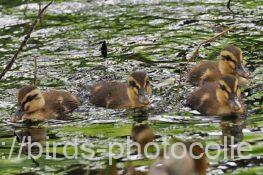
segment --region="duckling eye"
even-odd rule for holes
[[[146,86],[149,85],[149,80],[146,81]]]
[[[227,90],[225,86],[220,84],[220,87],[222,90],[227,92]]]
[[[28,102],[31,101],[36,98],[38,94],[34,94],[36,95],[28,96],[26,101]]]
[[[234,62],[235,64],[235,61],[228,55],[223,57],[225,59],[223,60]]]
[[[135,82],[136,81],[130,81],[129,84],[130,87],[136,87],[137,86]]]

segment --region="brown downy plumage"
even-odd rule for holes
[[[249,84],[249,73],[244,69],[243,62],[243,58],[242,51],[238,48],[232,45],[229,45],[221,51],[220,56],[220,60],[216,61],[203,61],[201,62],[197,65],[193,67],[189,74],[188,81],[196,85],[201,85],[207,82],[210,82],[218,80],[222,76],[229,74],[236,76],[239,80],[239,84],[241,85],[245,85]]]
[[[128,78],[128,83],[115,82],[114,80],[113,82],[105,81],[99,82],[95,84],[90,87],[90,94],[91,92],[90,102],[97,106],[116,109],[135,108],[147,107],[150,102],[148,96],[150,96],[152,92],[149,82],[149,78],[146,74],[145,72],[133,72]]]
[[[241,99],[241,91],[240,91],[237,78],[231,75],[226,75],[222,77],[222,78],[215,82],[211,83],[207,83],[200,87],[196,90],[194,92],[190,93],[187,99],[187,105],[193,109],[197,110],[203,114],[208,115],[212,115],[225,116],[242,114],[244,112],[244,108]]]
[[[51,90],[46,92],[41,93],[41,92],[37,87],[33,86],[25,86],[19,91],[18,96],[18,102],[20,109],[18,115],[17,113],[13,120],[14,122],[17,120],[23,119],[21,120],[30,119],[42,120],[51,119],[57,119],[66,117],[68,113],[70,113],[77,108],[78,108],[79,103],[77,97],[68,92],[64,91]]]
[[[135,124],[132,128],[132,137],[134,141],[140,144],[141,148],[141,153],[144,153],[144,149],[146,144],[152,142],[154,140],[154,136],[155,136],[153,131],[152,128],[150,128],[148,124]]]
[[[173,147],[168,147],[170,148],[166,149],[166,154],[165,154],[161,156],[151,165],[149,170],[148,175],[206,175],[206,173],[208,166],[208,161],[204,151],[199,145],[195,145],[190,149],[192,142],[187,143],[183,142],[179,142],[185,145],[186,150],[185,151],[181,145],[180,147],[180,144]],[[196,158],[192,157],[191,155],[195,156]]]

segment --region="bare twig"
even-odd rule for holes
[[[37,23],[46,9],[52,4],[54,0],[51,0],[38,14],[38,15],[34,21],[33,22],[27,34],[22,42],[20,46],[10,61],[4,69],[0,76],[0,81],[4,76],[11,68],[17,58],[19,54],[23,49],[26,45],[26,44],[29,39],[31,35],[31,34],[36,26]]]
[[[235,14],[233,10],[232,12],[231,5],[231,1],[233,0],[228,0],[227,5],[228,10],[233,14]]]
[[[38,4],[38,15],[41,11],[41,7],[42,3],[40,1]],[[39,19],[40,24],[42,25],[42,14]]]
[[[212,37],[207,39],[207,40],[204,41],[199,44],[198,45],[197,47],[190,58],[189,57],[189,61],[192,61],[198,56],[200,47],[204,44],[211,42],[220,37],[226,34],[230,31],[236,28],[236,26],[233,26],[216,35]]]
[[[37,59],[38,58],[34,57],[34,76],[33,85],[36,86],[37,86],[37,76],[38,70],[37,63]]]
[[[24,16],[27,17],[27,14],[26,14],[28,7],[28,0],[26,0],[25,4],[26,2],[26,5],[23,12]]]
[[[39,9],[38,10],[38,14],[42,13],[41,12],[41,7],[42,3],[40,1],[38,4]],[[41,18],[41,17],[40,16],[40,18]]]

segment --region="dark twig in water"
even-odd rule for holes
[[[24,16],[27,17],[27,14],[26,13],[28,9],[28,0],[25,1],[26,5],[25,8],[23,12]]]
[[[101,44],[102,44],[100,49],[101,53],[101,55],[104,57],[102,58],[107,58],[108,54],[107,44],[106,41],[102,41]]]
[[[231,1],[233,0],[228,0],[227,5],[227,7],[232,14],[235,14],[233,10],[232,12],[231,5]]]
[[[189,61],[194,61],[194,60],[199,54],[199,50],[202,45],[213,41],[218,38],[226,34],[230,31],[236,28],[236,26],[233,26],[216,35],[212,37],[207,39],[207,40],[204,41],[199,44],[198,45],[197,47],[190,58],[189,57]]]
[[[20,46],[10,61],[4,69],[0,76],[0,81],[4,76],[11,68],[17,58],[19,54],[23,49],[26,45],[26,44],[30,37],[33,31],[36,26],[36,25],[44,12],[53,2],[55,0],[51,0],[38,14],[38,15],[32,24],[28,32],[25,37]]]
[[[42,3],[40,1],[38,4],[38,14],[40,14],[41,10]],[[42,26],[42,16],[40,16],[39,21]]]
[[[37,59],[38,58],[34,57],[34,76],[33,85],[36,86],[37,86],[37,76],[38,70],[37,63]]]

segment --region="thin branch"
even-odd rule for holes
[[[52,4],[54,0],[51,0],[38,14],[38,15],[34,21],[33,22],[27,34],[22,42],[20,46],[10,61],[4,69],[0,76],[0,81],[4,76],[11,68],[17,58],[19,54],[23,49],[26,45],[26,44],[29,39],[31,35],[31,34],[35,28],[37,23],[46,9]]]
[[[42,3],[40,1],[38,4],[38,15],[41,11],[41,7]],[[42,14],[39,19],[40,24],[42,25]]]
[[[38,58],[34,57],[34,76],[33,85],[36,86],[37,86],[37,78],[38,78],[37,74],[38,72],[37,59]]]
[[[228,0],[227,5],[228,10],[234,15],[235,14],[233,10],[232,12],[231,5],[231,1],[233,0]]]
[[[199,50],[202,45],[213,41],[218,38],[226,34],[232,30],[236,28],[236,26],[233,26],[216,35],[212,37],[207,39],[207,40],[204,41],[199,44],[198,45],[197,47],[190,58],[189,57],[189,61],[193,61],[199,54]]]
[[[27,14],[26,14],[28,7],[28,0],[26,0],[25,4],[26,2],[26,5],[23,12],[24,16],[27,17]]]

